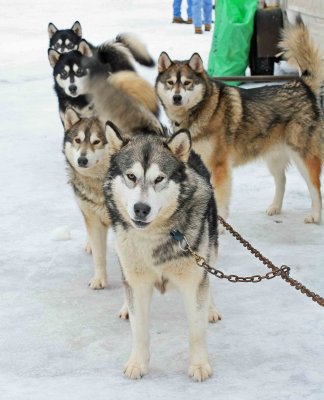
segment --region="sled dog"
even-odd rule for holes
[[[308,187],[312,203],[310,212],[305,219],[305,223],[320,223],[322,203],[320,187],[320,176],[324,155],[323,116],[317,99],[323,79],[321,56],[310,37],[309,32],[299,16],[295,24],[284,29],[280,46],[286,59],[297,63],[301,72],[301,77],[287,84],[246,89],[228,86],[207,76],[201,58],[196,52],[186,61],[171,60],[167,53],[162,52],[158,61],[158,76],[156,80],[156,91],[174,128],[188,128],[192,136],[193,149],[199,153],[210,171],[220,216],[227,218],[231,189],[231,180],[232,168],[260,158],[265,160],[275,182],[275,196],[267,210],[268,216],[281,213],[286,180],[285,171],[290,161],[294,161]]]
[[[59,52],[59,53],[63,53],[68,52],[73,50],[77,50],[77,49],[82,37],[82,31],[81,24],[76,20],[70,29],[58,29],[53,23],[49,23],[48,28],[49,44],[49,48],[53,49]]]
[[[148,373],[149,353],[149,307],[154,286],[163,293],[172,284],[179,289],[184,300],[189,326],[189,344],[190,360],[188,373],[195,381],[202,381],[208,378],[212,372],[208,359],[206,340],[207,321],[216,322],[219,318],[210,293],[208,277],[206,271],[196,266],[194,259],[180,248],[178,244],[170,235],[171,230],[176,229],[185,234],[191,246],[212,264],[216,263],[217,249],[217,227],[216,206],[208,172],[198,155],[190,151],[191,143],[189,131],[181,129],[170,137],[156,132],[149,134],[140,132],[130,138],[125,136],[114,124],[107,122],[107,133],[108,147],[111,157],[110,164],[104,184],[104,192],[109,216],[116,235],[116,246],[123,274],[123,279],[133,337],[133,345],[130,357],[124,368],[125,375],[130,378],[137,379]]]
[[[95,46],[87,41],[88,44],[92,51],[103,64],[108,64],[111,72],[114,72],[122,70],[134,70],[134,63],[135,59],[139,63],[145,66],[152,67],[155,65],[154,61],[145,46],[135,34],[131,33],[119,33],[114,40],[107,41],[98,46]],[[58,29],[53,23],[49,23],[48,27],[49,43],[49,48],[61,53],[69,52],[77,49],[82,38],[82,30],[80,22],[76,21],[72,26],[71,29]]]
[[[111,90],[117,84],[123,92],[131,90],[130,94],[135,96],[141,102],[146,101],[150,94],[151,102],[150,110],[158,115],[158,101],[153,87],[145,80],[138,75],[135,71],[123,70],[112,73],[110,64],[100,62],[97,55],[93,53],[92,49],[86,41],[82,39],[78,46],[78,50],[74,50],[67,53],[61,54],[54,50],[50,49],[48,53],[50,63],[53,68],[54,87],[59,103],[59,111],[62,122],[64,118],[64,114],[67,108],[72,107],[83,117],[88,117],[95,116],[98,110],[94,105],[92,101],[92,95],[99,91],[103,97],[99,99],[96,96],[96,104],[99,109],[106,108],[111,109],[109,102],[120,104],[120,95],[117,96],[117,100],[108,96],[112,95]],[[98,84],[92,85],[93,81]],[[101,83],[102,89],[98,88]]]
[[[107,230],[110,224],[104,200],[103,189],[103,181],[109,165],[109,156],[107,139],[105,131],[105,125],[98,117],[81,118],[75,110],[68,108],[64,116],[64,126],[65,132],[63,150],[68,165],[69,181],[73,187],[76,200],[84,217],[89,242],[86,247],[87,252],[92,251],[95,269],[95,273],[89,284],[92,289],[100,289],[107,286],[106,262],[106,242]],[[130,137],[138,129],[154,129],[159,132],[163,132],[159,122],[150,110],[157,106],[157,101],[153,87],[144,85],[140,77],[133,72],[124,71],[113,74],[114,78],[109,84],[105,80],[102,84],[108,84],[108,93],[113,94],[113,102],[103,96],[101,103],[107,114],[114,120],[118,121]]]

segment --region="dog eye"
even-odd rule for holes
[[[56,49],[60,49],[60,45],[57,41],[57,43],[55,43],[54,48]]]
[[[168,85],[172,86],[173,85],[173,81],[172,80],[168,80],[167,83]]]
[[[68,73],[64,70],[60,73],[62,79],[66,79],[68,77]]]
[[[79,144],[81,143],[81,139],[79,138],[75,138],[75,142]]]
[[[78,71],[76,73],[77,76],[81,76],[83,74],[84,70],[80,68],[79,70],[78,68]]]
[[[185,87],[186,86],[189,86],[191,83],[191,81],[188,81],[188,80],[184,82]]]
[[[100,140],[96,140],[91,144],[96,145],[100,144]]]
[[[66,45],[67,48],[72,49],[74,46],[74,44],[72,43],[70,43]]]
[[[128,174],[126,175],[129,180],[133,182],[136,182],[136,176],[135,175],[130,173],[131,174]]]
[[[163,181],[164,179],[164,177],[162,176],[160,176],[156,178],[154,182],[156,184],[157,184]]]

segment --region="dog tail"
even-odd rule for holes
[[[282,38],[278,46],[282,49],[284,58],[290,63],[300,68],[301,78],[311,89],[315,94],[319,94],[322,85],[324,80],[324,72],[322,66],[321,55],[318,49],[310,35],[308,28],[304,24],[300,15],[298,14],[296,18],[295,24],[289,26],[283,29],[282,34]]]
[[[135,71],[134,62],[134,58],[128,48],[127,48],[121,43],[114,41],[106,41],[98,47],[97,52],[97,57],[99,62],[105,65],[109,65],[110,72],[117,72],[122,70],[126,70]]]
[[[116,43],[121,43],[129,50],[136,61],[144,66],[153,67],[155,64],[146,47],[140,40],[138,37],[131,33],[120,33],[116,38]]]
[[[121,71],[111,74],[108,79],[101,75],[90,78],[88,92],[93,103],[94,108],[99,118],[104,125],[108,119],[126,133],[131,135],[138,130],[155,132],[162,135],[164,131],[156,115],[158,114],[158,101],[153,87],[134,72],[130,71]]]

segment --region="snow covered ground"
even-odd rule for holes
[[[63,133],[57,110],[57,103],[52,87],[51,69],[47,59],[47,24],[51,21],[59,27],[70,27],[77,18],[81,22],[85,38],[95,44],[114,37],[118,32],[129,31],[137,33],[147,45],[155,60],[163,49],[173,58],[183,59],[198,51],[207,65],[212,32],[194,36],[192,26],[170,24],[172,13],[172,0],[131,0],[82,2],[57,0],[53,2],[12,0],[1,3],[0,46],[0,157],[2,164],[0,171],[1,193],[0,266],[0,400],[7,400],[162,399],[188,399],[248,400],[299,399],[322,400],[324,396],[324,310],[279,279],[254,285],[226,283],[212,278],[214,297],[224,320],[208,329],[209,354],[214,371],[214,377],[202,384],[193,383],[186,375],[188,360],[187,325],[180,296],[175,292],[154,296],[152,307],[151,336],[151,367],[149,375],[139,381],[130,381],[123,377],[122,367],[128,356],[131,336],[129,323],[118,319],[117,314],[123,298],[119,268],[113,247],[113,234],[109,236],[109,289],[92,292],[86,285],[92,273],[92,259],[83,250],[85,235],[82,219],[67,181],[64,159],[61,150]],[[293,166],[289,171],[283,215],[270,218],[264,212],[273,195],[274,184],[262,162],[235,169],[230,221],[239,232],[278,265],[285,264],[292,266],[291,275],[324,296],[324,226],[304,225],[303,218],[311,205],[306,186]],[[267,270],[226,233],[220,240],[220,254],[218,266],[227,272],[241,274],[263,274]],[[65,226],[71,231],[71,240],[53,241],[53,230]],[[153,83],[156,75],[156,69],[139,68],[139,72]]]

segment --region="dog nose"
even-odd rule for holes
[[[88,159],[86,157],[82,156],[78,158],[78,165],[81,167],[86,167],[88,163]]]
[[[175,94],[173,97],[174,104],[180,104],[182,99],[182,96],[179,94]]]
[[[69,87],[69,91],[72,93],[70,94],[76,94],[77,90],[77,86],[73,84],[74,85],[70,85]]]
[[[138,219],[145,220],[151,210],[151,207],[148,205],[144,203],[139,203],[141,202],[134,204],[134,210],[135,214]]]

